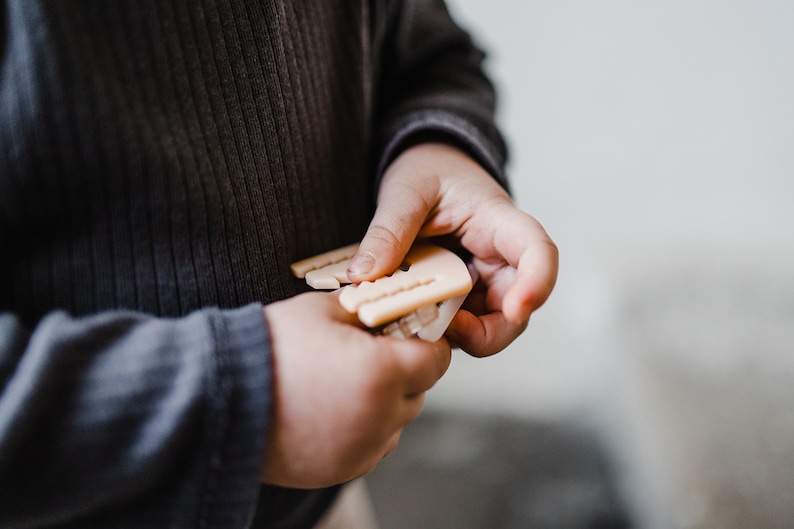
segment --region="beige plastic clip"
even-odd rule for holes
[[[296,278],[305,278],[308,285],[315,289],[326,290],[334,290],[340,288],[342,284],[349,284],[350,282],[347,278],[346,272],[352,258],[360,244],[356,243],[305,259],[292,264],[291,269]]]
[[[396,336],[411,336],[416,335],[425,340],[434,341],[440,338],[472,287],[472,275],[463,260],[449,250],[429,244],[417,244],[409,251],[401,267],[392,274],[370,282],[345,286],[339,296],[340,303],[348,312],[356,314],[361,322],[371,328],[383,329],[384,333]],[[292,271],[298,277],[304,277],[309,285],[317,289],[336,289],[349,282],[345,273],[358,245],[354,244],[292,264]]]

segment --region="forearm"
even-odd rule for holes
[[[482,68],[484,54],[474,43],[468,34],[452,20],[443,1],[424,1],[407,0],[393,5],[399,5],[392,14],[394,21],[387,32],[392,34],[384,51],[383,91],[379,108],[379,137],[384,149],[379,168],[380,173],[400,152],[423,137],[440,138],[455,144],[467,152],[505,186],[504,169],[507,153],[503,139],[495,124],[495,89]]]
[[[75,320],[63,313],[51,313],[32,330],[25,328],[11,313],[0,316],[0,422],[0,525],[11,527],[53,523],[101,523],[103,514],[113,513],[106,526],[148,522],[152,526],[208,524],[221,520],[227,528],[236,519],[242,527],[255,502],[270,396],[268,337],[260,305],[252,305],[233,311],[203,310],[181,319],[164,320],[133,313],[113,312]]]

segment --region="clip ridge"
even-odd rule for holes
[[[341,289],[338,302],[351,314],[356,314],[361,322],[368,327],[393,336],[418,336],[424,340],[434,341],[440,338],[473,286],[473,274],[460,257],[445,248],[428,244],[416,244],[407,254],[402,266],[392,274],[358,284],[350,284],[345,272],[359,245],[354,244],[294,263],[291,268],[295,276],[305,278],[307,283],[315,289]]]

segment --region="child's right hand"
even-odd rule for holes
[[[355,316],[347,313],[339,304],[335,293],[311,292],[265,306],[264,310],[270,331],[273,362],[273,405],[261,478],[266,483],[296,488],[319,488],[346,482],[369,472],[395,447],[404,426],[417,417],[424,403],[424,395],[446,371],[451,361],[451,349],[445,338],[433,343],[415,339],[399,339],[373,335],[361,327]]]

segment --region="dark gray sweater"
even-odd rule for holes
[[[405,144],[430,137],[454,142],[467,150],[501,181],[505,149],[493,123],[493,90],[480,69],[482,54],[449,18],[442,1],[268,0],[7,0],[0,3],[0,417],[0,527],[244,527],[253,522],[256,527],[311,527],[334,491],[293,491],[257,485],[270,403],[269,344],[261,305],[299,293],[305,287],[289,275],[290,262],[360,239],[373,212],[378,173]]]

